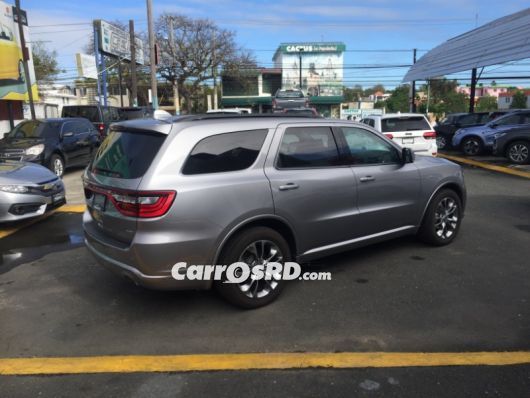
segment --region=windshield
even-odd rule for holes
[[[47,129],[47,124],[39,121],[25,121],[16,126],[8,135],[9,138],[21,138],[19,139],[28,138],[40,138],[44,137],[44,135]]]
[[[96,154],[93,161],[90,166],[92,173],[104,175],[117,178],[132,179],[142,177],[149,167],[165,139],[165,135],[146,133],[111,132],[101,145]]]

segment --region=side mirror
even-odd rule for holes
[[[71,137],[75,134],[72,132],[65,132],[67,133],[63,133],[62,136],[63,138],[67,137]]]
[[[411,148],[404,147],[403,149],[402,147],[402,157],[401,155],[402,162],[403,164],[412,163],[414,162],[415,155]]]

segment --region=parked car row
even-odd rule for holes
[[[505,157],[513,163],[520,164],[530,163],[528,137],[530,130],[530,110],[515,109],[511,110],[488,112],[450,114],[434,127],[437,134],[437,141],[439,149],[453,148],[459,150],[466,155],[473,156],[489,153]]]

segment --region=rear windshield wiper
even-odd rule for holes
[[[120,178],[124,176],[121,173],[108,169],[97,167],[95,167],[91,170],[97,174],[99,173],[104,174],[112,177],[116,177]]]

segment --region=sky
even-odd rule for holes
[[[381,64],[410,64],[412,60],[412,49],[418,49],[418,58],[428,50],[455,36],[498,18],[521,10],[529,6],[527,0],[426,0],[419,1],[405,0],[371,0],[363,2],[335,0],[283,0],[279,1],[241,0],[181,0],[152,0],[155,18],[162,12],[176,13],[195,18],[208,18],[214,21],[221,27],[235,31],[238,44],[252,51],[260,66],[272,66],[272,57],[280,42],[320,41],[345,42],[347,50],[344,57],[345,66]],[[146,0],[91,0],[87,1],[43,0],[21,0],[22,8],[27,10],[32,41],[39,40],[45,41],[46,46],[57,51],[61,68],[65,69],[64,82],[75,75],[75,53],[82,51],[89,39],[92,19],[119,20],[125,22],[134,18],[137,31],[147,31]],[[350,87],[358,83],[367,88],[379,82],[389,88],[396,86],[406,72],[406,68],[367,70],[346,68],[344,72],[344,85]],[[525,60],[512,65],[489,67],[497,75],[530,72],[530,60]],[[468,79],[469,72],[453,76]],[[521,83],[530,85],[530,80]]]

